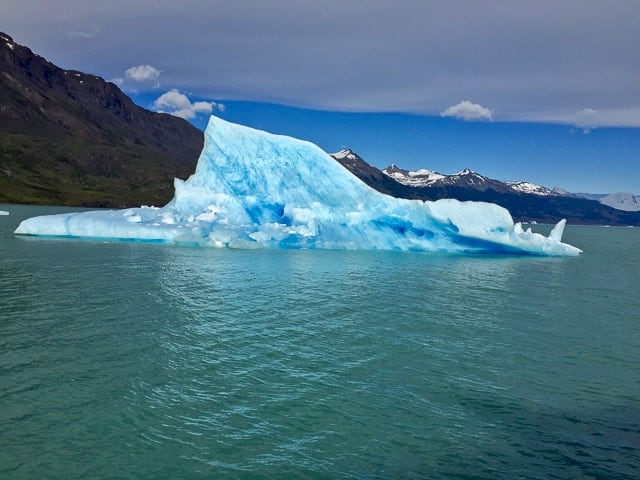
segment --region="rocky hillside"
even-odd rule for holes
[[[203,144],[203,133],[183,119],[146,110],[134,104],[116,85],[96,76],[57,67],[29,49],[14,42],[9,35],[0,32],[0,202],[120,207],[147,204],[162,205],[173,197],[173,177],[184,178],[193,172]]]

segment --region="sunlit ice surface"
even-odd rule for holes
[[[287,136],[277,135],[228,122],[212,115],[205,133],[205,143],[195,173],[185,181],[175,179],[175,198],[162,208],[144,207],[121,210],[83,212],[30,218],[20,224],[14,233],[26,235],[155,242],[183,245],[241,248],[369,249],[564,256],[578,255],[582,250],[561,242],[565,221],[561,220],[548,236],[523,230],[506,209],[494,204],[446,199],[430,202],[394,198],[376,191],[365,184],[314,144]]]

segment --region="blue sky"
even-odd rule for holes
[[[529,0],[453,1],[415,0],[345,2],[341,0],[219,0],[213,3],[199,0],[114,0],[96,3],[73,0],[1,0],[0,5],[1,30],[59,66],[94,74],[116,83],[141,106],[181,116],[202,128],[210,112],[237,122],[314,141],[330,152],[349,146],[379,168],[393,162],[407,169],[428,168],[449,174],[465,167],[501,180],[527,180],[547,186],[597,193],[623,191],[640,192],[640,75],[638,23],[640,4],[637,0]]]
[[[395,113],[363,113],[322,111],[256,102],[224,101],[224,111],[215,110],[215,115],[230,121],[269,131],[312,141],[329,153],[350,147],[376,168],[384,168],[392,162],[405,169],[427,168],[444,173],[454,173],[464,168],[469,168],[489,177],[504,180],[525,180],[551,187],[559,186],[573,192],[608,193],[621,191],[640,192],[639,174],[640,152],[640,128],[598,128],[589,130],[569,125],[527,122],[473,122],[437,116]],[[145,107],[153,107],[154,95],[133,95],[134,100]],[[208,115],[200,114],[189,120],[199,128],[205,129]]]

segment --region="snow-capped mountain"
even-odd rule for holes
[[[600,203],[611,207],[619,210],[628,211],[640,211],[640,197],[637,196],[630,193],[621,192],[608,195],[600,199]]]
[[[566,218],[571,223],[579,224],[624,225],[640,225],[640,211],[627,211],[617,210],[596,200],[583,198],[557,187],[552,189],[526,181],[515,181],[507,182],[489,178],[467,168],[450,175],[426,169],[411,171],[403,169],[393,163],[381,171],[369,164],[351,150],[346,149],[331,155],[337,161],[371,187],[383,193],[399,198],[434,200],[442,198],[453,198],[463,201],[481,201],[498,204],[508,209],[517,221],[551,222],[558,218]],[[631,205],[633,200],[626,200],[627,204]]]
[[[444,174],[428,169],[421,169],[413,171],[403,169],[394,164],[392,164],[381,170],[386,176],[405,186],[421,188],[450,187],[459,187],[482,191],[491,190],[496,192],[534,195],[542,197],[560,197],[583,198],[597,201],[601,204],[619,210],[631,212],[640,211],[640,197],[629,193],[601,194],[594,194],[572,193],[560,187],[550,188],[527,181],[508,181],[504,182],[487,177],[467,168],[453,174]],[[350,150],[343,150],[333,155],[335,159],[348,158],[354,163],[359,157]]]
[[[426,169],[421,169],[414,171],[405,170],[400,168],[394,164],[392,164],[381,171],[403,185],[415,187],[423,187],[443,185],[452,186],[466,186],[472,188],[484,189],[491,188],[500,191],[507,191],[511,190],[518,193],[532,194],[544,196],[559,195],[564,195],[559,191],[550,189],[546,187],[525,181],[503,182],[484,176],[470,169],[466,168],[454,174],[448,175]]]

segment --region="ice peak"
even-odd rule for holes
[[[553,241],[556,242],[561,242],[564,230],[566,223],[566,219],[561,219],[555,226],[549,234],[548,238]]]

